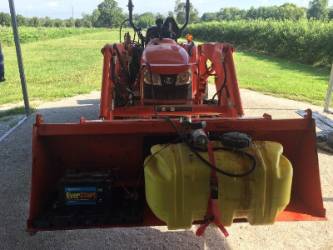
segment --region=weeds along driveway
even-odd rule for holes
[[[0,249],[150,249],[298,249],[333,249],[333,156],[319,152],[322,188],[325,205],[327,212],[328,222],[299,222],[277,223],[273,226],[252,227],[247,224],[235,224],[229,228],[231,236],[226,240],[221,237],[219,231],[213,228],[208,229],[205,239],[196,237],[193,233],[194,229],[186,231],[174,232],[167,232],[165,227],[121,229],[89,230],[38,233],[34,236],[30,236],[25,232],[26,220],[28,215],[31,169],[31,134],[34,115],[27,122],[0,144],[0,181],[1,185],[0,200]],[[46,122],[77,122],[82,115],[89,119],[98,119],[99,93],[95,92],[91,94],[71,98],[57,102],[40,105],[38,112],[44,116]],[[295,101],[272,97],[246,90],[241,90],[246,114],[250,116],[262,115],[264,113],[269,113],[275,118],[299,117],[293,112],[298,109],[305,109],[309,107],[315,110],[322,110],[322,108]]]

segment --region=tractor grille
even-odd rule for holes
[[[177,75],[161,75],[160,78],[161,78],[161,82],[163,86],[175,86],[177,79]]]

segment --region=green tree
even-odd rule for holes
[[[83,14],[82,16],[82,20],[84,24],[84,27],[94,27],[98,26],[96,25],[98,18],[100,14],[98,10],[95,10],[91,15],[87,14]]]
[[[17,15],[17,22],[18,26],[26,26],[27,25],[27,21],[25,17],[21,15]]]
[[[43,26],[46,27],[54,27],[54,21],[48,17],[45,17],[44,19]]]
[[[328,18],[328,0],[311,0],[309,4],[308,14],[308,18],[317,19],[324,19]]]
[[[221,20],[237,20],[244,19],[246,16],[246,12],[245,10],[241,10],[237,8],[233,7],[229,7],[231,8],[222,8],[217,14],[217,18]]]
[[[328,18],[331,20],[333,20],[333,8],[332,6],[329,10],[328,14]]]
[[[257,12],[255,8],[253,7],[252,7],[247,11],[246,15],[246,19],[256,19],[257,17]]]
[[[201,21],[205,22],[217,20],[218,19],[217,16],[218,13],[212,12],[206,12],[208,13],[204,13],[201,18]]]
[[[155,18],[154,14],[150,12],[145,12],[147,13],[144,13],[138,16],[137,23],[138,27],[145,28],[147,28],[153,26],[155,23]]]
[[[268,6],[266,7],[259,7],[257,10],[258,19],[278,19],[278,7],[276,6]]]
[[[91,15],[89,17],[91,22],[94,27],[98,27],[98,22],[100,15],[101,15],[99,10],[97,9],[95,9]]]
[[[82,18],[80,19],[76,19],[75,22],[75,27],[81,28],[82,27],[90,28],[92,27],[92,23],[90,19]]]
[[[0,12],[0,26],[10,26],[11,24],[11,19],[10,15],[6,13]]]
[[[176,17],[177,22],[181,24],[185,23],[185,2],[181,2],[181,0],[176,0],[175,6],[174,13]],[[193,23],[198,22],[200,19],[198,14],[199,14],[198,12],[191,3],[190,6],[190,21],[188,22]]]
[[[75,27],[75,19],[72,18],[64,20],[64,25],[67,27]]]
[[[114,0],[105,0],[100,4],[98,6],[99,15],[96,22],[96,26],[103,27],[119,27],[124,18],[124,16],[121,8],[119,6],[118,8],[118,3]]]
[[[39,18],[37,17],[33,17],[28,20],[28,25],[31,27],[39,27],[41,26],[41,22]]]
[[[306,17],[306,13],[305,9],[297,6],[297,5],[290,3],[286,3],[280,6],[279,5],[277,19],[282,20],[288,20],[286,19],[293,20],[299,20]]]
[[[79,19],[75,19],[74,23],[75,21],[75,27],[78,28],[84,27],[84,23],[82,18],[77,18]]]
[[[303,8],[297,6],[297,5],[289,3],[286,3],[280,6],[271,6],[255,8],[250,8],[245,15],[246,20],[247,19],[262,19],[267,20],[265,19],[284,20],[299,20],[306,17],[306,10]]]
[[[65,25],[63,20],[59,19],[55,19],[53,20],[54,24],[54,27],[61,28],[59,27],[64,27]]]

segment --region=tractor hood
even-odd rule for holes
[[[150,42],[149,42],[143,53],[142,60],[142,65],[146,65],[146,66],[151,68],[154,73],[165,74],[177,74],[188,70],[190,66],[189,61],[189,56],[186,50],[181,46],[171,39],[154,39]]]

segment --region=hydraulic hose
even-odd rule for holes
[[[230,177],[234,177],[238,178],[245,177],[251,174],[255,169],[257,164],[256,165],[256,160],[254,156],[249,153],[246,152],[241,150],[222,147],[220,147],[214,148],[214,151],[221,150],[225,151],[229,151],[246,157],[251,161],[251,165],[249,169],[250,170],[244,171],[246,172],[236,174],[225,171],[221,168],[218,168],[212,164],[201,155],[195,147],[193,147],[186,137],[180,132],[174,122],[168,117],[164,118],[174,129],[176,131],[180,138],[188,147],[205,165],[211,169],[215,170],[218,174],[221,174]]]

